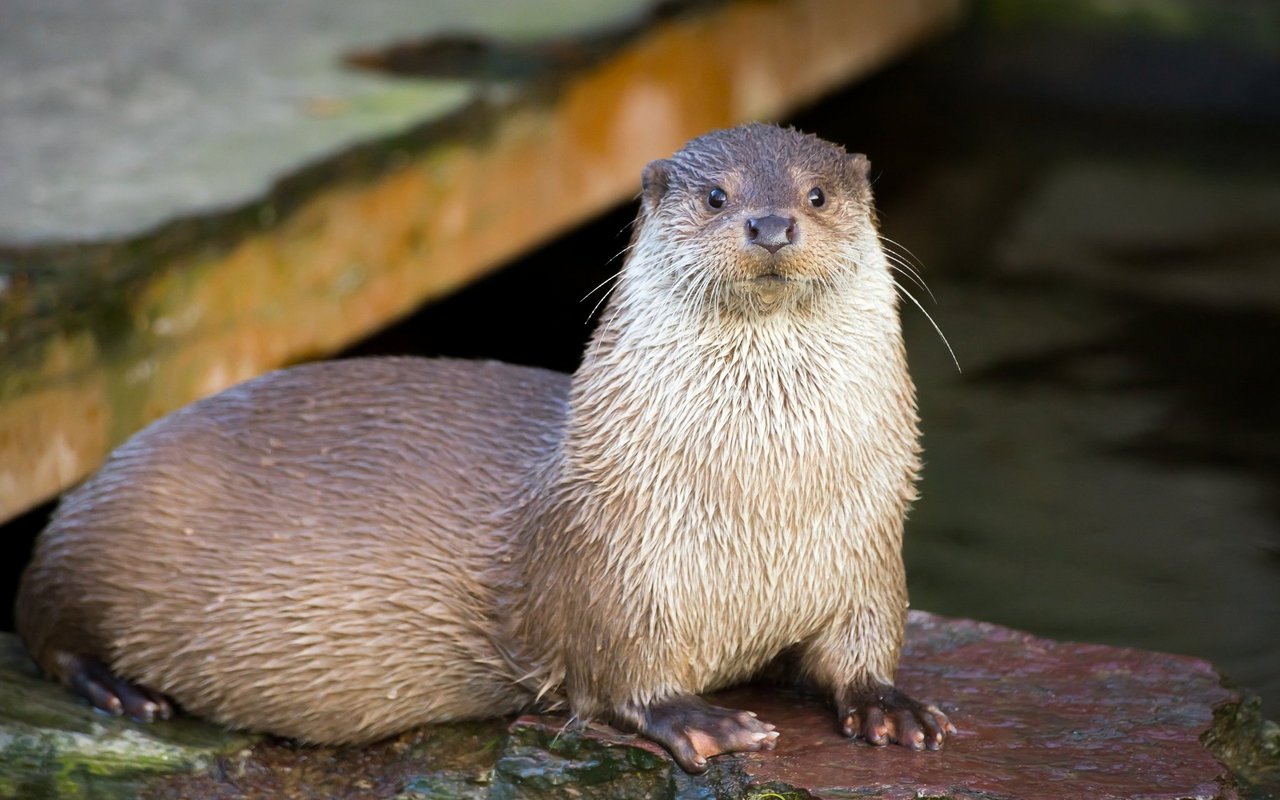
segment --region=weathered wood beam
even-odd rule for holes
[[[137,234],[77,242],[0,242],[0,519],[11,517],[70,486],[98,465],[112,447],[148,422],[192,400],[281,365],[333,352],[406,314],[424,302],[456,289],[519,253],[636,193],[642,164],[672,152],[693,135],[746,120],[775,118],[879,66],[957,20],[963,0],[742,0],[697,5],[678,13],[650,18],[632,33],[599,39],[582,59],[523,81],[477,77],[465,98],[410,126],[372,135],[315,164],[295,164],[292,176],[232,209],[207,209]]]

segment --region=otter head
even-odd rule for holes
[[[650,274],[631,278],[659,283],[675,289],[682,300],[745,313],[769,313],[808,302],[846,283],[872,253],[879,253],[866,157],[797,131],[764,124],[751,124],[695,138],[673,157],[649,163],[643,173],[642,205],[632,261],[642,264]]]

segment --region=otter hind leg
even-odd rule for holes
[[[698,774],[707,770],[709,757],[727,753],[773,749],[779,735],[773,725],[757,719],[754,713],[714,706],[693,695],[684,695],[647,706],[626,714],[619,721],[622,725],[664,746],[686,772]]]
[[[56,662],[62,679],[71,690],[85,699],[96,708],[116,716],[127,715],[136,721],[151,722],[157,719],[169,719],[173,712],[172,704],[165,696],[158,692],[116,676],[106,664],[93,656],[65,654],[57,655]]]
[[[935,706],[928,706],[889,686],[879,686],[849,693],[839,699],[837,709],[840,719],[841,734],[850,737],[859,736],[875,746],[895,743],[916,750],[936,750],[941,748],[947,734],[956,734],[956,729],[945,714]]]

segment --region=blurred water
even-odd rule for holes
[[[1199,108],[1062,96],[1049,76],[1037,84],[1037,69],[1066,62],[1054,49],[1086,53],[1076,42],[1050,43],[1025,59],[976,51],[1000,45],[982,37],[961,37],[801,116],[799,124],[869,152],[882,177],[877,185],[884,232],[919,256],[938,304],[926,306],[943,327],[965,370],[959,375],[921,312],[903,309],[910,356],[920,395],[927,463],[921,500],[908,525],[908,569],[916,607],[997,621],[1060,638],[1096,641],[1192,654],[1211,659],[1233,678],[1262,692],[1269,716],[1280,716],[1280,431],[1276,389],[1280,318],[1280,132],[1270,108]],[[1114,83],[1137,80],[1116,56]],[[1178,73],[1140,79],[1178,82]],[[1200,68],[1190,51],[1184,72]]]

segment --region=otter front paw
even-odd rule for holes
[[[841,733],[848,737],[858,736],[877,746],[895,743],[916,750],[936,750],[942,747],[947,734],[955,734],[957,729],[937,706],[926,706],[890,686],[878,686],[852,692],[838,704],[837,709]]]
[[[645,707],[642,712],[642,721],[638,726],[638,732],[664,746],[685,771],[694,774],[705,772],[708,767],[707,759],[715,755],[746,751],[770,750],[774,748],[779,734],[773,725],[759,720],[752,712],[729,709],[711,705],[694,696],[683,696]]]

